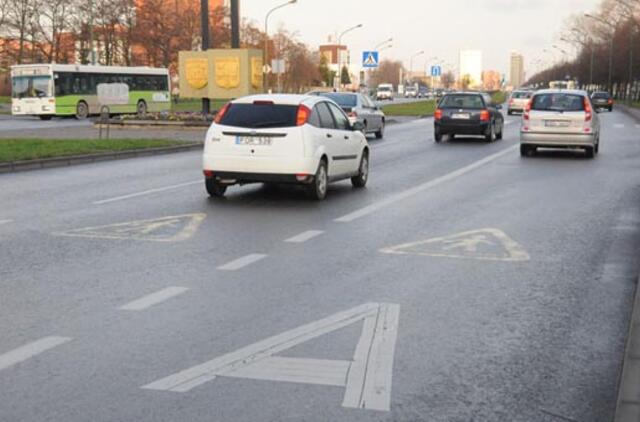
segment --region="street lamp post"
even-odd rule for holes
[[[411,56],[410,60],[410,64],[409,73],[410,77],[409,80],[413,78],[413,59],[421,55],[425,54],[425,51],[423,50],[419,52],[418,52]]]
[[[290,0],[277,6],[269,10],[265,17],[265,21],[263,57],[263,87],[266,93],[268,89],[268,77],[267,67],[268,51],[268,22],[269,18],[273,12],[289,5],[297,3],[297,0]]]
[[[589,82],[590,87],[593,83],[594,58],[594,50],[593,41],[590,37],[588,42],[578,41],[579,44],[586,48],[589,48],[590,52],[590,68],[589,75],[590,73]],[[561,38],[561,41],[563,41],[568,43],[573,42],[565,38]]]
[[[342,37],[348,33],[355,30],[363,27],[363,24],[359,24],[345,30],[339,35],[338,40],[337,50],[338,68],[337,76],[334,82],[334,88],[338,88],[340,85],[342,69],[341,51],[342,41]]]
[[[209,7],[208,0],[201,0],[200,4],[201,6],[201,25],[202,51],[206,51],[209,47]],[[202,113],[206,115],[210,113],[210,102],[209,98],[202,98]]]
[[[583,15],[588,18],[592,19],[603,24],[611,29],[611,32],[609,46],[609,59],[608,82],[608,91],[612,94],[612,83],[613,61],[613,55],[614,41],[615,33],[617,29],[617,23],[613,24],[603,19],[593,15],[589,14]]]

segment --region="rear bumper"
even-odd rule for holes
[[[281,157],[247,156],[219,155],[203,154],[203,170],[214,171],[214,174],[227,173],[257,175],[264,175],[264,177],[269,177],[269,175],[293,175],[295,180],[295,174],[315,174],[318,167],[319,159],[311,157],[307,158],[303,157],[299,158]],[[270,181],[263,178],[255,181]]]
[[[541,133],[521,132],[521,144],[528,145],[555,147],[582,147],[591,145],[592,147],[596,142],[596,134],[553,134]]]
[[[436,122],[434,125],[435,129],[440,131],[441,134],[449,134],[474,135],[484,135],[487,133],[489,126],[489,122],[484,122],[472,124],[457,123],[453,123],[447,122],[446,123]]]
[[[309,175],[305,177],[300,176],[300,178],[294,174],[255,173],[237,172],[213,171],[213,178],[225,184],[239,184],[262,183],[298,184],[307,184],[313,181],[313,176]]]

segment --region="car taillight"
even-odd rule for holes
[[[585,117],[585,122],[588,122],[592,120],[593,113],[592,115],[592,109],[589,101],[586,97],[582,100],[584,101]]]
[[[296,125],[298,126],[302,126],[306,124],[307,123],[311,113],[310,109],[304,105],[300,105],[298,108],[296,121]]]
[[[215,117],[214,122],[219,125],[224,116],[227,112],[231,104],[232,103],[227,103],[218,111]]]
[[[526,105],[525,108],[523,115],[523,119],[525,120],[529,120],[530,118],[530,112],[532,105],[532,100],[529,100]]]
[[[481,110],[480,115],[480,120],[483,121],[489,121],[490,119],[490,114],[488,110]]]
[[[443,113],[441,109],[436,109],[435,114],[434,112],[434,117],[437,121],[441,120]]]
[[[609,99],[608,102],[609,105],[613,105],[614,102],[613,99]]]

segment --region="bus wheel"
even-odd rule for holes
[[[76,113],[75,117],[79,120],[83,120],[87,118],[89,114],[89,108],[86,102],[82,101],[80,101],[77,105],[76,109]]]
[[[137,109],[136,107],[138,117],[142,118],[143,117],[147,114],[147,105],[145,101],[144,100],[140,100],[137,104]]]
[[[46,121],[51,120],[53,116],[51,115],[41,115],[39,116],[41,120]]]

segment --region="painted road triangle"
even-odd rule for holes
[[[255,380],[299,383],[339,387],[345,388],[342,407],[384,411],[390,411],[391,384],[393,368],[393,361],[399,317],[399,304],[368,303],[282,333],[145,385],[143,389],[185,393],[201,385],[220,377],[239,378]],[[283,357],[278,354],[304,343],[357,323],[361,323],[363,328],[352,360],[335,360]]]
[[[61,236],[108,239],[123,239],[143,241],[170,242],[182,241],[191,237],[206,218],[206,214],[188,214],[182,215],[158,218],[154,219],[133,221],[102,226],[90,227],[72,230],[55,234]]]
[[[479,230],[469,231],[449,236],[429,239],[382,249],[381,252],[389,254],[414,255],[468,259],[503,261],[527,261],[531,258],[521,245],[509,237],[502,230],[488,228]]]

